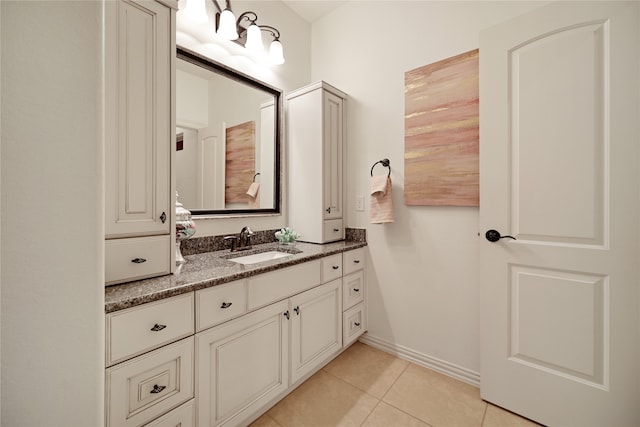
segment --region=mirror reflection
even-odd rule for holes
[[[279,213],[279,162],[281,98],[281,91],[185,49],[178,48],[176,66],[176,185],[180,202],[195,215],[246,213]]]

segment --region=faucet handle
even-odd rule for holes
[[[230,235],[232,236],[225,236],[224,239],[225,243],[227,241],[231,241],[231,248],[230,248],[232,252],[236,250],[237,245],[238,241],[238,237],[236,236]]]

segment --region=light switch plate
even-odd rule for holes
[[[360,195],[358,195],[356,196],[355,205],[355,210],[360,212],[364,211],[364,196]]]

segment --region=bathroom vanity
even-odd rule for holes
[[[236,426],[250,423],[351,344],[366,330],[365,282],[366,243],[342,241],[323,245],[298,243],[281,258],[246,264],[233,261],[233,257],[248,254],[221,251],[190,255],[175,274],[108,287],[105,291],[106,335],[106,426],[176,426]],[[252,253],[278,252],[280,247],[275,243],[254,246]]]

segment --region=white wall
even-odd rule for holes
[[[350,1],[312,25],[312,81],[323,79],[350,94],[348,109],[347,226],[366,227],[371,261],[368,272],[369,334],[390,346],[401,346],[431,362],[443,361],[448,368],[460,367],[470,381],[477,381],[479,368],[478,305],[478,209],[466,207],[407,207],[403,201],[404,159],[404,73],[409,70],[477,48],[479,31],[544,4],[540,2],[510,2]],[[372,225],[368,223],[368,196],[369,174],[372,163],[387,157],[391,162],[396,222],[388,225]],[[366,212],[355,212],[355,195],[366,195]]]
[[[2,426],[98,426],[103,424],[104,330],[103,178],[102,79],[102,2],[1,1],[1,106],[2,110],[1,127],[1,216],[2,240],[1,244]]]
[[[258,23],[275,27],[280,31],[286,62],[282,65],[267,65],[258,59],[245,56],[245,50],[233,42],[222,40],[213,34],[213,23],[215,8],[211,2],[206,2],[210,22],[206,24],[193,23],[183,13],[185,0],[180,0],[179,5],[181,9],[177,15],[177,45],[190,49],[287,92],[305,85],[309,83],[311,60],[310,47],[311,26],[280,1],[251,1],[233,0],[232,7],[237,16],[248,9],[258,14]],[[287,217],[284,208],[286,204],[286,188],[282,188],[282,215],[237,217],[231,218],[215,217],[206,219],[195,218],[197,230],[195,237],[233,233],[238,233],[243,226],[248,225],[257,230],[282,228],[287,225]],[[283,132],[282,145],[286,145]]]

